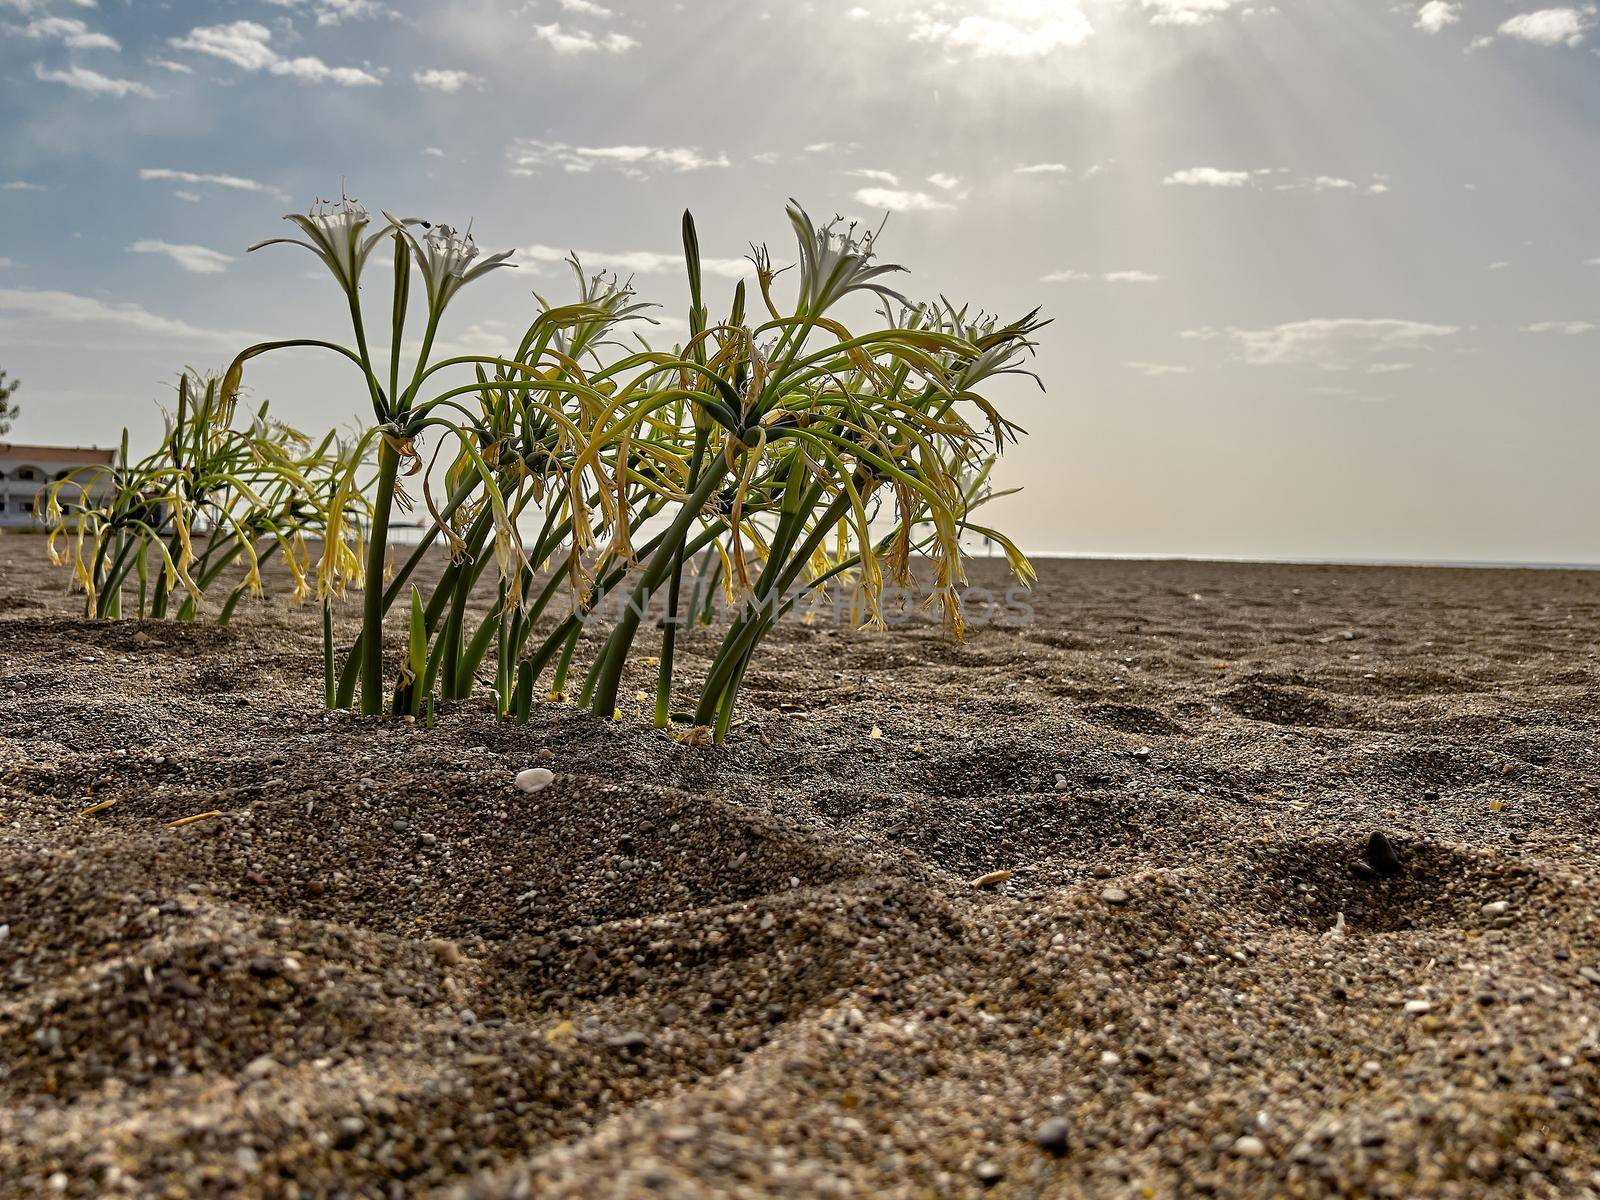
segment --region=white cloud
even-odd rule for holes
[[[235,261],[233,257],[200,245],[168,243],[160,240],[144,239],[135,242],[128,247],[130,252],[144,254],[158,254],[167,256],[186,271],[197,274],[214,274],[223,272],[227,266]]]
[[[176,74],[190,75],[194,74],[193,68],[185,64],[168,59],[151,59],[151,65]]]
[[[1435,342],[1459,334],[1459,327],[1395,319],[1321,319],[1287,323],[1264,329],[1229,329],[1224,332],[1238,349],[1244,362],[1253,366],[1312,366],[1327,370],[1347,370],[1367,367],[1385,355],[1408,354],[1430,349]],[[1215,330],[1188,331],[1183,336],[1204,340],[1217,335]]]
[[[321,26],[336,25],[347,20],[375,17],[388,11],[385,5],[374,0],[316,0],[309,4],[304,0],[266,0],[269,4],[284,8],[295,8],[308,7],[316,11],[316,25]]]
[[[1594,5],[1587,5],[1581,8],[1573,7],[1550,8],[1516,15],[1504,22],[1499,28],[1500,35],[1546,46],[1564,45],[1578,46],[1595,22],[1596,9]]]
[[[1586,260],[1584,265],[1598,267],[1600,267],[1600,257]]]
[[[34,74],[39,81],[56,83],[94,95],[108,95],[120,98],[135,96],[150,99],[156,98],[156,93],[145,84],[123,79],[108,77],[92,70],[76,65],[63,69],[48,69],[37,62],[34,66]]]
[[[680,173],[728,167],[732,164],[725,154],[710,155],[695,147],[661,147],[638,145],[587,147],[533,140],[519,139],[508,153],[511,175],[532,176],[539,168],[553,166],[574,174],[588,173],[598,167],[608,167],[633,177],[644,177],[652,169],[666,170]]]
[[[57,40],[74,49],[99,49],[120,50],[120,44],[113,38],[103,33],[89,30],[82,20],[51,16],[34,20],[21,31],[24,36],[37,40]]]
[[[1489,264],[1487,269],[1491,271],[1501,271],[1507,269],[1511,265],[1509,261],[1501,260]]]
[[[179,189],[174,191],[173,195],[177,198],[189,203],[201,203],[205,197],[189,190]]]
[[[204,173],[164,168],[144,168],[139,171],[139,180],[144,181],[159,181],[198,185],[204,184],[239,191],[268,194],[287,201],[291,198],[287,193],[275,187],[250,178],[226,174]]]
[[[1156,25],[1196,26],[1207,24],[1232,7],[1236,0],[1142,0],[1143,8],[1154,11],[1150,21]]]
[[[604,19],[609,19],[615,15],[613,10],[590,0],[560,0],[561,7],[565,10],[576,14]]]
[[[457,93],[467,86],[482,86],[483,80],[478,76],[463,70],[435,68],[413,73],[413,81],[421,87],[451,94]]]
[[[637,47],[639,43],[633,37],[617,32],[611,32],[599,37],[587,29],[566,29],[559,22],[533,26],[534,37],[552,47],[558,54],[571,55],[602,51],[610,53],[622,53]]]
[[[446,157],[446,153],[442,148],[430,146],[422,149],[420,153],[425,156],[441,158]]]
[[[184,321],[154,314],[135,303],[111,304],[96,298],[66,292],[0,288],[0,313],[17,314],[21,332],[42,342],[83,344],[82,327],[97,328],[108,333],[121,331],[137,335],[136,345],[154,337],[227,350],[259,340],[249,333],[203,329]],[[13,326],[13,318],[0,323]]]
[[[28,16],[37,11],[42,11],[50,6],[50,0],[0,0],[0,8],[9,8],[23,16]],[[70,0],[79,8],[96,8],[96,0]]]
[[[1448,26],[1459,22],[1461,16],[1462,4],[1448,0],[1429,0],[1418,9],[1414,28],[1430,34],[1437,34]]]
[[[280,57],[268,44],[272,34],[266,27],[250,21],[238,21],[226,25],[194,27],[186,37],[170,39],[170,44],[176,47],[217,57],[247,71],[257,71],[270,67]]]
[[[45,186],[28,181],[20,180],[12,180],[0,185],[0,191],[31,192],[41,192],[46,190]]]
[[[1186,366],[1136,361],[1129,361],[1121,364],[1125,367],[1151,378],[1185,375],[1192,373],[1192,368]]]
[[[642,251],[605,251],[587,250],[567,251],[553,246],[537,244],[519,249],[518,257],[537,264],[560,264],[573,253],[588,267],[593,266],[625,273],[649,274],[660,273],[681,273],[685,268],[683,254]],[[745,278],[753,268],[747,259],[703,257],[701,261],[702,270],[705,274],[734,280]]]
[[[1095,33],[1078,0],[987,0],[981,11],[956,18],[944,9],[917,12],[912,18],[911,40],[942,46],[945,50],[978,58],[1041,59],[1058,51],[1084,45]]]
[[[1161,281],[1161,276],[1140,270],[1123,270],[1104,272],[1099,274],[1072,269],[1066,269],[1051,272],[1041,277],[1041,282],[1048,283],[1084,282],[1095,281],[1116,284],[1132,284],[1153,283]]]
[[[1178,171],[1167,176],[1163,182],[1168,185],[1197,186],[1220,188],[1240,188],[1245,186],[1251,181],[1251,172],[1239,170],[1228,170],[1211,167],[1196,167]]]
[[[856,177],[871,180],[890,187],[896,187],[900,184],[899,178],[895,173],[878,169],[859,168],[847,170],[846,174]]]
[[[1525,326],[1523,332],[1537,334],[1554,333],[1570,336],[1576,336],[1593,332],[1600,329],[1600,325],[1591,322],[1579,320],[1580,321],[1563,321],[1541,322]]]
[[[960,177],[941,172],[929,176],[926,181],[943,190],[949,191],[958,187],[961,182]]]
[[[1014,173],[1022,175],[1057,175],[1070,173],[1067,164],[1055,162],[1040,162],[1022,165],[1014,168]]]
[[[0,257],[0,269],[9,268],[13,267],[15,264],[13,260],[7,257]]]
[[[316,82],[331,82],[341,86],[377,86],[383,81],[376,75],[356,67],[330,67],[317,57],[283,58],[270,46],[271,30],[252,21],[237,21],[224,25],[194,27],[186,37],[169,39],[170,44],[176,48],[213,56],[250,72],[267,71],[272,74]]]
[[[950,210],[954,205],[924,192],[880,187],[870,187],[857,190],[853,196],[858,202],[869,207],[901,212]]]

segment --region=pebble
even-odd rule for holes
[[[608,1039],[608,1045],[615,1049],[634,1051],[641,1050],[649,1044],[649,1038],[643,1031],[628,1031]]]
[[[1233,1153],[1241,1157],[1250,1158],[1261,1158],[1266,1156],[1267,1149],[1264,1143],[1257,1137],[1246,1135],[1240,1137],[1233,1143],[1232,1148]]]
[[[1508,901],[1502,900],[1484,904],[1481,908],[1482,915],[1492,918],[1503,916],[1509,912],[1511,906]]]
[[[1127,890],[1116,886],[1111,886],[1104,889],[1101,894],[1101,901],[1111,905],[1126,905],[1131,899],[1131,895]]]
[[[1013,877],[1013,872],[1007,869],[1003,869],[987,873],[970,881],[972,887],[980,889],[992,888],[1008,881]]]
[[[1070,782],[1065,775],[1057,773],[1054,778],[1054,789],[1058,792],[1063,792],[1068,790],[1070,786]]]
[[[551,785],[554,781],[555,775],[549,768],[541,767],[535,767],[526,769],[518,773],[515,779],[515,787],[525,793],[536,793]]]
[[[1600,970],[1590,967],[1579,967],[1578,973],[1584,980],[1596,986],[1600,986]]]
[[[1369,838],[1366,858],[1371,867],[1381,876],[1396,876],[1404,873],[1404,867],[1394,847],[1387,837],[1381,831],[1374,831]]]
[[[1068,1121],[1061,1117],[1054,1117],[1047,1120],[1038,1126],[1034,1134],[1034,1141],[1042,1149],[1058,1157],[1066,1154],[1069,1149],[1070,1126]]]
[[[985,1161],[977,1165],[974,1172],[977,1179],[984,1186],[991,1187],[1002,1181],[1005,1176],[1003,1169],[993,1162]]]
[[[269,1055],[262,1055],[252,1060],[244,1069],[244,1073],[249,1077],[259,1079],[273,1072],[279,1064]]]
[[[1431,1012],[1433,1008],[1432,1003],[1426,1000],[1416,999],[1405,1002],[1404,1010],[1407,1014],[1416,1015],[1422,1015]]]

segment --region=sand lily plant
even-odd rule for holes
[[[167,415],[165,433],[157,449],[137,462],[129,458],[127,433],[113,468],[85,467],[53,483],[46,493],[50,553],[57,565],[70,566],[90,616],[113,619],[125,615],[125,596],[132,597],[132,612],[140,618],[194,620],[212,592],[224,592],[216,616],[227,624],[244,596],[261,593],[261,567],[278,554],[294,580],[296,600],[309,594],[310,543],[329,537],[329,498],[342,478],[357,476],[360,456],[331,432],[317,441],[271,417],[265,404],[240,422],[236,395],[224,398],[220,380],[185,372],[180,376],[176,409]],[[332,535],[356,536],[369,511],[359,485],[341,495]]]
[[[345,586],[362,590],[362,630],[349,646],[335,647],[331,607],[325,609],[325,680],[329,705],[428,717],[485,685],[500,715],[526,721],[539,701],[573,701],[610,720],[625,689],[654,696],[654,723],[696,742],[727,737],[746,668],[777,622],[809,596],[838,585],[857,589],[865,622],[880,623],[885,582],[907,588],[920,567],[951,635],[962,635],[963,535],[1001,545],[1025,582],[1032,570],[1011,542],[973,517],[993,458],[1020,432],[984,393],[996,377],[1024,372],[1040,320],[975,317],[947,303],[913,304],[887,283],[902,268],[876,261],[876,235],[834,220],[820,225],[791,203],[799,268],[786,280],[763,247],[752,251],[753,296],[740,281],[715,320],[707,301],[694,220],[682,223],[690,299],[687,337],[670,349],[656,349],[632,331],[652,320],[627,281],[572,264],[578,295],[565,304],[539,298],[521,337],[498,354],[450,352],[441,331],[448,304],[467,284],[508,263],[508,253],[480,257],[470,233],[412,218],[373,219],[352,199],[288,217],[305,236],[287,241],[316,253],[343,292],[352,328],[348,344],[309,336],[254,345],[238,355],[219,391],[230,404],[251,358],[306,346],[332,352],[355,366],[372,409],[376,474],[360,563],[343,538],[331,537],[315,576],[326,607]],[[386,356],[370,343],[362,272],[382,244],[393,250]],[[679,636],[703,637],[719,590],[729,615],[702,679],[684,692],[676,675]],[[398,505],[428,513],[422,543],[391,563],[390,523]],[[426,591],[412,580],[434,547],[449,554],[442,576]],[[333,528],[358,488],[332,488],[320,520]],[[468,602],[485,586],[494,596],[486,618]],[[404,643],[385,653],[386,624]],[[411,303],[416,279],[426,303]]]

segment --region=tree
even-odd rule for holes
[[[19,412],[19,406],[11,399],[20,386],[20,382],[15,380],[7,381],[6,372],[0,368],[0,436],[8,433]]]

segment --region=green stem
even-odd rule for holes
[[[851,505],[848,492],[842,492],[817,520],[810,535],[775,575],[769,584],[743,612],[727,634],[709,673],[695,712],[694,722],[698,726],[710,726],[726,694],[736,689],[735,679],[742,676],[741,664],[775,619],[778,611],[768,604],[771,597],[780,596],[789,588],[838,520],[844,516]]]
[[[332,607],[331,598],[324,598],[322,607],[325,690],[325,702],[327,708],[332,709],[336,706],[336,677]]]
[[[441,535],[439,523],[434,523],[383,593],[383,610],[385,614],[392,608],[402,589],[422,561],[435,540]],[[352,704],[363,656],[364,632],[355,639],[340,675],[338,688],[337,707],[346,708]],[[441,520],[448,521],[476,489],[478,481],[476,475],[457,489],[441,515]],[[434,593],[439,606],[429,603],[429,630],[433,628],[443,604],[449,597],[441,580],[441,591]]]
[[[383,666],[384,570],[390,518],[400,458],[388,438],[381,438],[378,451],[378,488],[375,496],[367,559],[363,603],[363,643],[361,657],[361,711],[363,715],[382,715],[384,688]]]
[[[684,547],[680,542],[673,559],[666,618],[663,631],[654,719],[655,728],[665,728],[671,724],[671,696],[675,647],[684,560]],[[702,428],[696,431],[689,476],[689,488],[695,488],[702,467],[708,431]]]
[[[592,703],[592,712],[610,719],[616,710],[616,700],[627,655],[650,597],[663,581],[692,525],[728,474],[728,469],[724,461],[720,466],[707,469],[698,486],[685,502],[643,574],[616,626],[601,652],[601,666]]]

